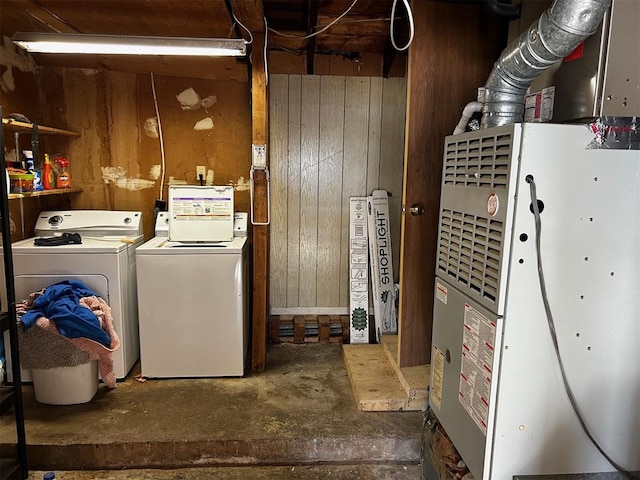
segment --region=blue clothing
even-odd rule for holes
[[[68,338],[77,338],[84,337],[100,343],[106,347],[110,348],[110,336],[101,328],[99,319],[90,309],[80,305],[79,300],[84,297],[99,295],[88,289],[82,282],[75,280],[65,280],[47,287],[42,295],[36,298],[31,308],[21,318],[25,331],[35,324],[36,320],[41,317],[45,317],[53,321],[60,334]]]

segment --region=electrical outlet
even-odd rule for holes
[[[206,174],[207,176],[206,170],[206,166],[196,166],[196,181],[200,182],[201,178],[203,182],[206,181]]]
[[[262,144],[252,144],[253,152],[252,165],[255,167],[266,167],[266,145]]]

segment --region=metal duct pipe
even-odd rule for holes
[[[524,108],[524,97],[529,86],[540,73],[573,51],[582,41],[596,32],[606,12],[611,4],[611,0],[555,0],[549,9],[535,22],[502,52],[486,82],[482,96],[482,117],[481,128],[486,128],[514,123],[523,122]]]

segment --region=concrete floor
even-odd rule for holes
[[[321,480],[329,479],[336,480],[404,480],[420,478],[419,465],[311,465],[307,466],[268,467],[259,466],[249,467],[211,467],[163,470],[154,469],[138,470],[103,471],[56,471],[56,480],[200,480],[204,479],[229,480]],[[39,480],[43,478],[44,471],[32,471],[29,476],[29,480]]]
[[[73,406],[53,406],[36,403],[31,386],[24,387],[29,464],[33,471],[30,478],[42,478],[42,470],[57,470],[60,478],[76,479],[155,478],[197,478],[355,478],[388,479],[419,478],[417,465],[420,461],[422,414],[418,412],[357,412],[342,356],[341,345],[308,345],[281,344],[269,347],[266,372],[248,375],[244,378],[147,380],[144,384],[135,380],[136,369],[114,391],[102,386],[91,402]],[[11,416],[0,418],[0,444],[15,442]],[[93,470],[89,477],[85,473],[69,471]],[[96,472],[124,469],[128,472]]]

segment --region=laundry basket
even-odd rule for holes
[[[31,369],[35,399],[41,403],[55,405],[69,405],[89,402],[94,396],[98,388],[98,361],[94,360],[77,366],[59,367],[44,369]]]

